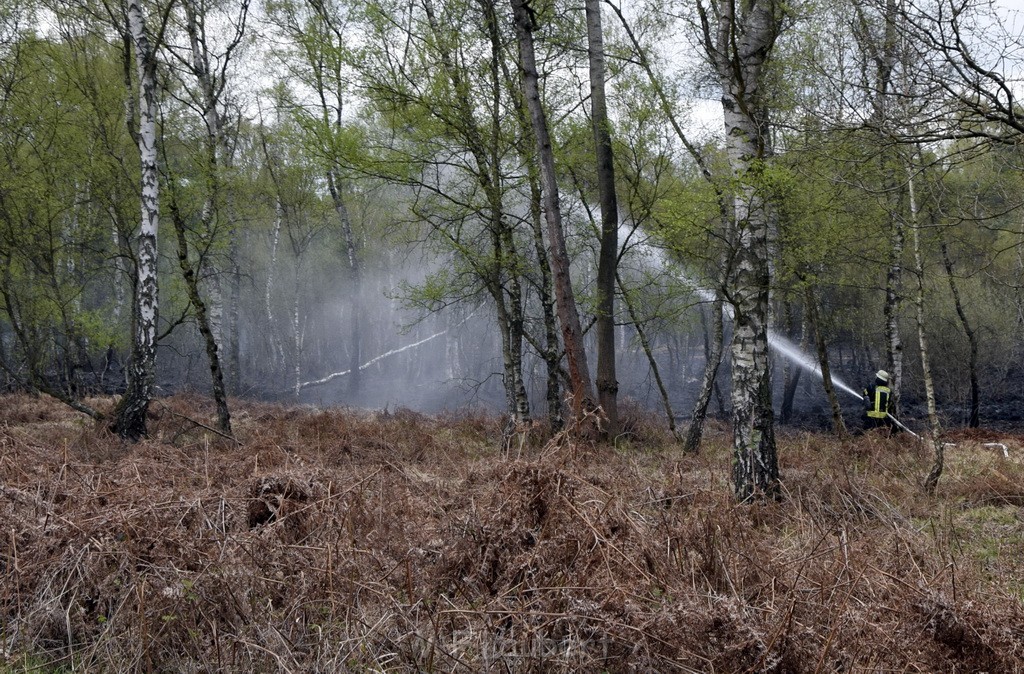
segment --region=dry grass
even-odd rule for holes
[[[171,398],[154,405],[153,439],[127,446],[51,401],[14,396],[0,399],[0,658],[0,671],[287,671],[400,670],[799,672],[867,671],[1024,672],[1024,521],[1024,438],[961,433],[951,436],[948,467],[936,497],[924,497],[917,484],[930,462],[924,451],[896,440],[868,436],[844,442],[807,433],[779,437],[786,496],[781,502],[740,507],[730,500],[728,439],[724,428],[712,426],[701,456],[682,455],[653,424],[632,412],[630,444],[614,449],[584,446],[566,437],[545,443],[538,428],[502,448],[500,420],[481,416],[433,418],[402,410],[388,415],[236,403],[237,445],[197,428],[179,415],[211,422],[213,407],[197,399]],[[1005,443],[1008,456],[984,443]]]

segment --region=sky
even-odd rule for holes
[[[1008,10],[1024,11],[1024,0],[995,0],[995,5]]]

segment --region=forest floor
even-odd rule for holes
[[[934,497],[919,487],[932,456],[907,436],[837,439],[824,434],[779,431],[783,499],[741,506],[731,499],[728,429],[711,423],[700,455],[685,455],[652,420],[627,412],[628,435],[615,449],[526,429],[510,447],[502,447],[499,419],[484,415],[424,416],[416,413],[300,408],[234,401],[235,444],[188,421],[212,425],[215,409],[204,399],[178,396],[153,403],[150,440],[127,445],[57,402],[25,396],[0,397],[0,672],[129,671],[226,672],[448,671],[875,672],[1024,672],[1024,435],[981,430],[948,432],[947,466]],[[90,401],[109,410],[111,399]]]

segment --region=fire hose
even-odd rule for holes
[[[897,419],[890,413],[887,413],[887,417],[891,420],[901,429],[909,433],[916,438],[920,440],[921,436],[915,433]]]

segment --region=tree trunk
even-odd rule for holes
[[[917,285],[914,300],[916,308],[917,328],[923,376],[925,387],[931,441],[934,452],[934,459],[932,467],[924,482],[925,491],[930,494],[934,492],[944,467],[944,449],[940,437],[941,431],[937,414],[934,387],[931,372],[925,328],[926,320],[924,304],[924,276],[923,259],[921,251],[919,213],[915,190],[915,180],[912,174],[908,179],[908,183],[914,259],[914,271],[917,281]]]
[[[302,259],[301,255],[296,255],[295,264],[296,268],[293,280],[293,300],[291,325],[292,329],[292,338],[294,354],[293,370],[294,380],[294,397],[298,399],[302,388],[301,369],[302,341],[302,335],[300,317],[300,296]]]
[[[514,398],[512,407],[516,421],[522,423],[530,421],[530,407],[523,374],[523,351],[525,324],[522,289],[518,272],[513,267],[510,271],[508,282],[508,312],[509,316],[508,337],[511,359],[509,372],[513,378],[512,387]],[[502,249],[506,255],[515,256],[514,243],[511,231],[508,227],[503,227],[502,232],[503,244]]]
[[[833,432],[840,437],[845,437],[847,433],[839,401],[832,381],[826,343],[818,317],[817,304],[812,285],[806,284],[805,291],[806,314],[809,326],[815,335],[815,341],[824,390],[831,408],[833,420]]]
[[[229,393],[235,394],[239,393],[241,372],[240,365],[240,333],[241,272],[239,263],[240,247],[239,239],[245,232],[240,233],[234,193],[228,188],[226,195],[225,213],[228,224],[227,272],[227,302],[225,315],[224,338],[221,347],[225,354],[223,360],[225,364],[225,382]],[[233,153],[222,132],[221,139],[224,149],[224,163],[227,170],[233,170],[234,164]]]
[[[455,108],[463,137],[476,165],[476,176],[487,201],[487,211],[493,258],[481,275],[496,305],[501,332],[504,374],[503,380],[510,419],[517,424],[529,419],[529,404],[522,373],[522,358],[524,325],[521,288],[515,263],[516,253],[510,228],[505,219],[499,143],[501,133],[500,70],[501,41],[492,4],[482,3],[491,45],[490,84],[492,95],[490,136],[489,141],[477,119],[473,104],[469,96],[469,84],[463,71],[459,69],[456,57],[446,45],[445,29],[436,19],[431,0],[425,0],[424,7],[430,26],[436,37],[441,64],[452,86]]]
[[[767,260],[767,224],[763,212],[764,205],[751,187],[744,187],[745,194],[738,200],[737,216],[736,263],[729,284],[733,310],[732,369],[732,405],[735,460],[734,469],[734,486],[739,500],[748,500],[758,493],[775,494],[778,471],[774,442],[767,332],[768,324],[769,275]]]
[[[237,394],[240,388],[240,333],[241,272],[239,263],[240,247],[239,241],[240,235],[235,197],[229,187],[225,192],[225,218],[228,224],[227,231],[228,242],[227,249],[227,299],[224,319],[223,340],[219,345],[224,354],[222,358],[225,372],[225,382],[228,393]],[[234,170],[234,159],[228,142],[221,133],[225,169],[229,171]]]
[[[545,345],[543,356],[546,366],[546,399],[548,406],[548,419],[553,433],[559,431],[563,426],[561,387],[559,381],[561,354],[554,304],[550,266],[543,238],[542,214],[541,210],[542,194],[534,162],[531,162],[530,175],[531,207],[531,222],[533,229],[535,250],[541,275],[540,298],[544,317]]]
[[[200,333],[204,340],[212,381],[212,392],[218,415],[218,429],[227,435],[232,435],[229,409],[217,341],[208,314],[206,304],[200,295],[198,279],[189,257],[189,252],[185,229],[185,224],[178,211],[176,202],[172,194],[170,206],[171,218],[176,233],[179,265]]]
[[[283,346],[277,336],[272,298],[277,262],[277,256],[284,215],[284,209],[279,196],[275,202],[275,215],[274,228],[272,232],[271,248],[264,294],[264,307],[267,320],[265,334],[269,342],[270,356],[270,372],[274,375],[283,370],[285,362]]]
[[[636,311],[622,282],[621,276],[616,272],[616,279],[624,302],[627,308],[630,319],[635,327],[643,350],[646,356],[661,397],[667,420],[669,429],[675,439],[680,440],[676,426],[674,413],[672,409],[667,390],[661,377],[659,368],[653,354],[650,341]]]
[[[555,297],[572,389],[572,405],[577,421],[582,421],[594,408],[593,387],[588,367],[581,326],[570,276],[570,268],[562,224],[554,156],[545,114],[540,96],[533,38],[533,13],[525,0],[511,0],[519,47],[522,84],[526,105],[530,115],[540,166],[548,234],[549,257],[554,283]]]
[[[186,27],[189,38],[192,60],[192,70],[201,90],[201,102],[205,127],[206,173],[207,190],[200,217],[203,232],[212,237],[218,224],[220,213],[221,182],[219,154],[222,148],[223,124],[218,109],[218,95],[210,65],[210,56],[205,38],[205,16],[198,14],[192,2],[185,2]],[[221,272],[211,260],[212,271],[206,284],[208,299],[204,304],[204,316],[199,328],[205,339],[213,341],[207,344],[207,353],[210,358],[209,364],[221,424],[229,424],[220,356],[224,342],[224,308]],[[174,222],[178,237],[180,266],[185,225],[176,214]],[[186,244],[182,271],[190,269],[197,296],[199,282],[189,260]],[[222,426],[220,430],[230,433],[227,427]]]
[[[349,383],[349,392],[356,393],[360,390],[361,380],[359,365],[362,359],[361,343],[362,301],[362,271],[358,256],[358,249],[347,207],[341,189],[340,179],[333,168],[327,175],[329,190],[335,210],[342,228],[348,262],[348,278],[350,286],[348,290],[350,301],[349,364],[350,376]]]
[[[525,331],[523,291],[518,261],[519,257],[511,225],[506,221],[503,202],[504,194],[500,140],[503,133],[504,111],[501,99],[501,80],[502,41],[493,1],[484,2],[485,20],[491,48],[490,69],[490,81],[491,93],[489,141],[486,145],[487,150],[486,161],[480,169],[489,169],[489,177],[484,187],[488,189],[493,228],[497,234],[495,250],[498,273],[507,275],[508,310],[509,326],[508,337],[511,360],[508,374],[512,377],[513,405],[511,409],[518,424],[530,420],[530,407],[523,374],[523,350]],[[467,99],[465,105],[470,106]]]
[[[889,263],[886,281],[886,292],[884,310],[884,320],[886,347],[886,363],[891,376],[892,396],[892,405],[898,414],[903,375],[903,345],[899,329],[900,310],[903,298],[902,263],[905,241],[904,225],[901,218],[894,215],[890,220]]]
[[[606,425],[602,434],[613,439],[618,433],[617,390],[615,340],[615,288],[618,253],[618,210],[615,186],[614,163],[605,93],[605,61],[600,6],[600,0],[585,0],[591,97],[591,116],[596,152],[596,170],[601,206],[601,224],[600,249],[596,283],[597,295],[596,316],[597,372],[596,384],[599,403],[606,418]]]
[[[141,169],[141,225],[138,242],[137,274],[133,307],[133,343],[130,361],[127,370],[127,390],[115,408],[112,430],[122,437],[134,441],[147,435],[146,416],[152,396],[155,376],[156,338],[158,314],[157,253],[157,237],[159,221],[159,194],[156,139],[156,117],[157,105],[155,45],[151,43],[145,29],[145,20],[140,0],[128,0],[128,19],[135,50],[139,84],[139,128],[137,136]]]
[[[941,250],[949,284],[957,313],[969,342],[969,374],[971,399],[968,420],[968,427],[977,428],[980,424],[980,397],[978,375],[978,342],[976,333],[968,319],[962,302],[959,290],[954,278],[954,270],[946,242],[942,241]]]
[[[240,350],[239,333],[240,321],[241,277],[238,261],[239,251],[237,240],[237,232],[232,230],[229,252],[230,264],[228,317],[227,326],[227,384],[229,393],[237,395],[241,387]]]
[[[872,101],[877,140],[881,148],[878,157],[882,178],[882,187],[889,224],[889,252],[884,309],[884,336],[886,344],[886,368],[890,374],[891,404],[898,415],[903,379],[903,344],[899,329],[899,321],[903,296],[903,259],[905,243],[905,233],[900,203],[902,198],[900,184],[896,177],[897,166],[902,161],[895,150],[889,146],[888,136],[893,132],[893,102],[892,78],[897,59],[898,41],[897,29],[898,11],[897,0],[885,0],[883,44],[866,44],[869,55],[875,62],[875,94]],[[871,32],[860,4],[854,3],[865,41],[870,39]]]
[[[729,1],[711,3],[713,18],[701,2],[697,2],[705,39],[705,47],[715,67],[721,87],[727,156],[735,187],[734,203],[735,230],[729,238],[732,258],[726,290],[733,309],[732,366],[733,480],[736,497],[743,502],[760,496],[777,496],[779,474],[775,442],[768,348],[769,296],[771,280],[769,256],[772,207],[758,187],[766,151],[766,114],[761,99],[761,81],[764,66],[780,30],[782,7],[769,0],[754,0],[741,6]]]
[[[1014,303],[1017,311],[1016,324],[1016,333],[1018,337],[1024,334],[1024,295],[1024,222],[1021,222],[1017,238],[1015,267],[1016,279],[1014,297]],[[1020,344],[1022,340],[1018,339],[1016,344]]]
[[[705,323],[705,366],[701,388],[693,408],[685,442],[684,449],[689,452],[698,452],[702,440],[704,424],[706,420],[707,409],[714,391],[717,374],[722,359],[724,343],[724,333],[723,318],[724,304],[720,293],[716,293],[716,297],[711,306],[712,332],[709,339]],[[702,323],[704,318],[702,313]]]
[[[551,267],[544,238],[543,203],[539,163],[536,154],[536,144],[529,114],[521,97],[515,96],[514,101],[516,114],[522,135],[524,145],[521,149],[526,167],[530,192],[530,221],[533,237],[533,246],[540,278],[540,285],[537,289],[542,310],[545,335],[544,347],[536,347],[545,362],[546,372],[546,399],[548,410],[548,422],[553,433],[559,431],[563,426],[561,385],[559,379],[561,371],[561,346],[559,342]],[[506,69],[502,71],[510,89],[514,86],[512,78]],[[494,11],[490,0],[484,0],[486,4]]]

